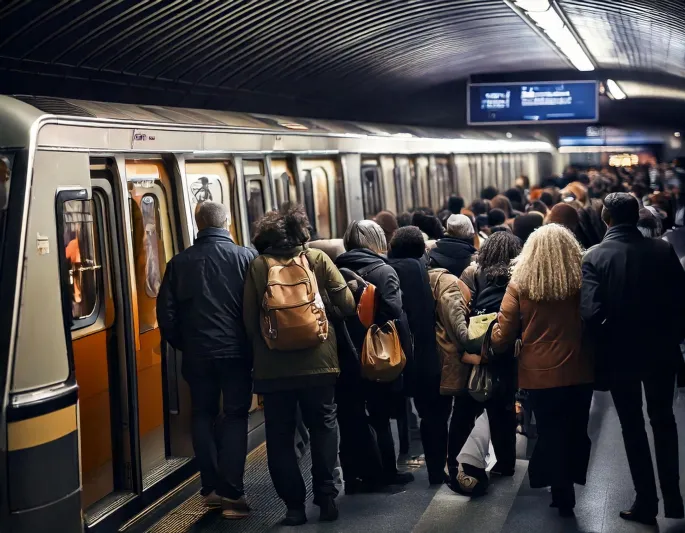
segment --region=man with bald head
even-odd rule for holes
[[[192,441],[201,476],[203,497],[207,508],[221,508],[224,517],[233,519],[246,517],[250,513],[244,495],[243,478],[247,448],[248,414],[252,396],[251,367],[251,350],[242,319],[244,283],[249,266],[255,255],[254,251],[234,244],[229,232],[230,214],[223,204],[206,200],[197,205],[195,215],[198,232],[194,244],[171,259],[167,266],[157,300],[157,317],[162,336],[174,349],[183,351],[182,373],[190,388],[192,407]],[[223,395],[223,418],[218,421],[220,400]]]

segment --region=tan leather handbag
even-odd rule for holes
[[[401,346],[399,334],[394,321],[389,321],[381,326],[374,324],[368,330],[363,344],[361,356],[361,373],[363,378],[371,381],[382,382],[391,382],[398,378],[406,365],[406,357]]]

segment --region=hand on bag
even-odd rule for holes
[[[465,352],[462,357],[462,363],[467,364],[476,365],[480,365],[481,363],[481,357],[480,355],[476,355],[466,352]]]

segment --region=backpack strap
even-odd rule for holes
[[[386,263],[382,261],[379,261],[371,265],[369,265],[358,270],[357,274],[362,278],[365,279],[367,275],[386,264]]]

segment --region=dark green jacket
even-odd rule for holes
[[[309,349],[294,351],[278,351],[269,349],[263,339],[260,324],[260,312],[267,281],[267,266],[264,257],[287,260],[302,252],[303,246],[285,250],[270,249],[268,254],[258,257],[251,263],[245,285],[243,316],[248,337],[252,341],[254,362],[254,391],[260,393],[334,384],[339,372],[336,336],[333,325],[329,320],[329,336],[321,345]],[[337,268],[325,253],[316,249],[307,249],[307,257],[314,270],[321,295],[326,305],[328,315],[349,316],[356,312],[354,298]]]

